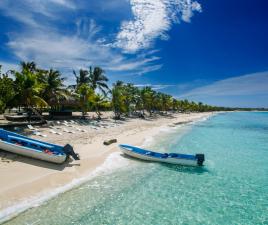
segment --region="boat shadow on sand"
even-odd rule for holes
[[[180,173],[198,174],[210,173],[210,171],[204,166],[188,166],[171,164],[167,163],[159,162],[148,161],[132,157],[122,153],[121,156],[127,159],[128,159],[144,163],[154,164],[158,164],[159,166],[164,167],[169,170],[174,171]]]
[[[80,166],[80,163],[75,162],[74,160],[70,158],[65,162],[61,164],[57,164],[40,160],[27,157],[18,155],[13,153],[7,152],[0,150],[0,163],[6,163],[11,164],[14,162],[19,162],[35,166],[50,169],[61,171],[65,168],[67,167]]]

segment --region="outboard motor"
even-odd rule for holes
[[[204,161],[205,161],[205,155],[203,154],[196,154],[197,162],[198,166],[202,166]]]
[[[68,144],[64,146],[63,149],[64,153],[69,157],[69,156],[73,156],[71,157],[76,160],[80,160],[79,154],[75,153],[72,146]]]

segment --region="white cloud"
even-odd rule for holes
[[[239,96],[268,94],[268,71],[263,72],[255,73],[236,77],[234,77],[218,81],[209,85],[208,85],[194,89],[179,96],[181,98],[198,98],[210,96]]]
[[[156,71],[162,68],[163,66],[162,64],[158,64],[156,65],[148,65],[146,66],[136,73],[136,75],[141,75],[151,72]]]
[[[89,40],[93,38],[102,30],[101,26],[98,26],[95,21],[94,19],[85,17],[84,18],[80,18],[76,21],[77,31],[77,36],[81,37],[79,38],[89,39]],[[97,42],[101,43],[104,41],[99,41]]]
[[[41,15],[47,19],[58,19],[60,12],[64,11],[75,10],[75,4],[70,0],[27,0],[20,1],[0,0],[0,10],[3,14],[16,20],[21,23],[25,24],[25,25],[37,28],[43,25],[43,23],[47,24],[47,21],[41,18]],[[60,15],[63,16],[63,14]]]
[[[97,24],[94,19],[87,17],[81,17],[73,16],[81,10],[72,0],[31,0],[19,1],[15,4],[9,0],[0,0],[0,10],[5,16],[10,17],[16,20],[20,23],[19,29],[11,31],[7,34],[9,41],[5,44],[17,58],[17,61],[34,61],[41,67],[47,68],[52,67],[60,70],[64,72],[68,72],[73,69],[88,68],[89,65],[100,66],[109,71],[123,73],[140,75],[152,71],[159,69],[163,65],[158,65],[157,61],[161,58],[154,56],[158,51],[151,51],[147,53],[139,54],[133,57],[126,56],[116,49],[107,44],[107,34],[103,36],[103,28]],[[66,33],[58,23],[58,18],[61,18],[61,23],[68,24]],[[77,30],[72,33],[68,30],[72,25],[76,25]],[[71,20],[67,15],[72,15]]]
[[[63,67],[74,68],[86,67],[92,63],[100,65],[101,64],[108,61],[112,62],[117,56],[112,53],[109,48],[107,48],[104,46],[100,46],[94,42],[90,42],[79,37],[75,35],[71,36],[64,35],[47,30],[43,32],[38,32],[34,34],[28,35],[23,35],[13,36],[8,44],[15,54],[20,60],[33,60],[37,62],[41,66],[51,66],[59,68],[65,68]]]
[[[155,61],[159,60],[159,57],[153,56],[149,56],[145,54],[136,57],[132,59],[128,59],[122,55],[114,52],[111,48],[93,40],[81,38],[80,35],[67,36],[48,29],[47,30],[36,32],[29,35],[25,34],[13,35],[10,39],[8,46],[21,61],[33,61],[37,62],[39,66],[46,68],[51,67],[59,69],[65,72],[69,72],[73,69],[87,68],[91,65],[97,65],[102,67],[106,70],[116,72],[121,72],[132,73],[138,75],[158,69],[160,68],[155,65]]]
[[[74,36],[72,37],[62,35],[54,33],[47,32],[45,33],[41,32],[41,33],[32,34],[31,36],[27,36],[19,37],[17,36],[12,38],[8,45],[12,49],[16,55],[20,60],[33,60],[44,66],[50,65],[53,66],[61,67],[65,65],[72,66],[78,61],[89,60],[85,57],[91,52],[93,53],[97,51],[96,46],[92,45],[85,41]],[[77,65],[81,66],[81,62]]]
[[[126,62],[121,64],[115,65],[109,67],[108,66],[109,70],[121,71],[132,70],[143,67],[144,65],[148,65],[148,63],[153,62],[160,59],[159,57],[153,56],[152,57],[146,58],[142,58],[138,60],[134,60],[124,61]]]
[[[153,0],[155,1],[147,0],[130,0],[133,15],[134,19],[130,21],[126,21],[122,22],[121,26],[120,31],[117,35],[116,41],[114,46],[121,48],[126,52],[130,53],[134,53],[141,49],[150,47],[155,38],[159,37],[165,40],[168,39],[166,32],[170,29],[172,22],[178,22],[182,20],[189,23],[194,11],[201,11],[201,5],[195,1],[189,0]]]
[[[49,2],[57,4],[68,8],[75,9],[76,7],[72,0],[47,0],[47,2]],[[44,2],[43,0],[39,0],[39,2]],[[37,0],[33,0],[35,1]]]

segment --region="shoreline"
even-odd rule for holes
[[[85,182],[98,175],[102,167],[108,159],[114,155],[112,153],[120,152],[118,146],[119,143],[126,143],[133,145],[143,145],[148,138],[152,138],[159,134],[160,130],[164,127],[168,128],[198,121],[216,114],[210,112],[210,113],[172,114],[172,117],[161,117],[151,120],[129,119],[116,127],[112,127],[101,130],[91,130],[85,133],[75,134],[65,134],[62,136],[49,135],[45,138],[39,138],[45,141],[63,144],[67,142],[71,143],[83,159],[77,162],[73,161],[66,166],[52,164],[32,159],[11,155],[14,158],[8,163],[2,160],[0,162],[0,173],[3,184],[0,188],[0,223],[5,221],[32,207],[37,206],[48,200]],[[107,146],[103,145],[103,141],[110,138],[116,138],[118,143]],[[39,128],[46,134],[48,128]]]

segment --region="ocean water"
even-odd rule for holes
[[[169,132],[163,132],[157,139],[150,143],[150,149],[166,152],[199,153],[205,153],[206,157],[205,166],[201,168],[195,168],[144,162],[123,157],[120,153],[115,153],[108,163],[116,166],[116,169],[103,170],[100,174],[81,185],[60,195],[40,206],[28,210],[4,224],[66,225],[73,224],[81,225],[92,224],[100,225],[105,224],[139,225],[144,224],[227,224],[268,224],[268,113],[252,112],[238,112],[221,114],[197,123],[178,127]]]

